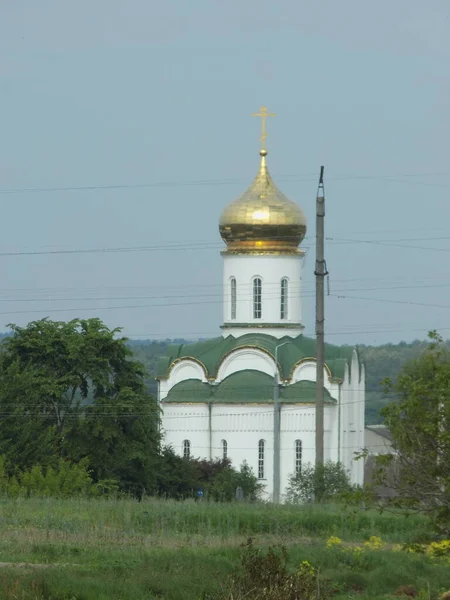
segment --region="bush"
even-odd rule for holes
[[[15,497],[28,497],[32,496],[39,497],[68,498],[75,496],[92,496],[109,495],[118,491],[117,481],[101,481],[94,484],[88,467],[88,460],[84,459],[74,464],[60,459],[56,467],[50,467],[44,468],[40,465],[35,465],[29,471],[19,472],[12,476],[8,476],[5,464],[5,458],[0,455],[0,494]]]
[[[310,464],[303,466],[300,472],[290,477],[288,487],[286,491],[286,500],[290,503],[309,503],[323,501],[335,500],[345,493],[350,491],[352,487],[348,473],[342,463],[335,463],[328,460],[319,470]]]
[[[245,461],[241,466],[239,471],[232,466],[229,459],[217,459],[211,460],[187,458],[181,457],[175,453],[171,447],[164,447],[161,453],[161,464],[157,479],[156,495],[179,500],[197,497],[197,492],[202,489],[204,498],[216,501],[227,502],[235,500],[237,487],[241,487],[246,500],[254,500],[258,498],[262,488],[252,470]]]
[[[252,539],[250,538],[245,546],[241,559],[241,567],[232,577],[229,589],[226,593],[220,596],[221,600],[237,600],[248,598],[255,600],[297,600],[301,598],[305,600],[327,600],[331,595],[331,588],[328,582],[320,579],[318,570],[307,561],[302,562],[295,573],[290,572],[287,567],[287,550],[283,547],[276,548],[270,547],[265,551],[254,547]]]

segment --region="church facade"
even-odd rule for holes
[[[274,490],[280,489],[282,501],[290,475],[298,473],[304,465],[315,461],[315,417],[316,355],[315,340],[303,335],[302,304],[302,265],[304,254],[301,244],[306,232],[306,219],[299,206],[284,196],[274,183],[268,171],[263,128],[263,147],[260,153],[260,168],[248,191],[225,208],[220,218],[219,232],[227,247],[223,251],[223,314],[222,335],[214,339],[170,347],[158,365],[158,398],[162,411],[162,426],[165,442],[181,455],[212,459],[229,458],[237,469],[246,460],[264,487],[266,499],[273,499]],[[362,461],[354,461],[354,453],[364,448],[365,370],[355,349],[326,344],[324,382],[324,442],[325,460],[340,461],[348,470],[353,483],[363,484],[364,468]],[[280,452],[273,452],[278,439]]]

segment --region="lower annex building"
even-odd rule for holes
[[[272,180],[266,164],[267,152],[263,144],[258,173],[247,191],[223,210],[218,228],[227,248],[223,249],[223,320],[221,337],[189,344],[171,346],[157,365],[158,397],[162,411],[162,427],[166,443],[181,455],[212,459],[229,458],[237,469],[246,460],[264,487],[266,498],[272,499],[274,490],[274,450],[275,426],[279,422],[280,455],[278,468],[279,481],[275,482],[283,497],[290,476],[315,459],[315,384],[316,377],[315,340],[303,335],[302,308],[301,303],[303,250],[299,247],[306,233],[306,219],[300,207],[281,193]],[[353,483],[363,484],[364,462],[354,460],[354,453],[364,448],[365,374],[356,349],[326,344],[324,383],[325,460],[339,461],[348,469]],[[274,419],[274,399],[275,385],[279,396],[280,419]],[[266,109],[260,109],[264,120]]]

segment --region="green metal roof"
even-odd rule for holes
[[[193,358],[203,364],[206,370],[207,378],[214,379],[217,375],[218,370],[224,357],[233,351],[243,347],[254,347],[262,350],[274,357],[276,347],[280,346],[277,353],[282,379],[289,379],[293,366],[303,359],[316,357],[316,340],[300,335],[295,339],[287,336],[280,338],[260,333],[250,333],[236,338],[231,335],[225,338],[220,337],[193,343],[167,346],[167,355],[159,360],[157,366],[157,378],[165,378],[169,376],[170,368],[175,361],[184,358]],[[333,378],[343,379],[346,364],[350,364],[353,348],[348,346],[340,347],[325,343],[325,360]]]
[[[164,402],[173,403],[202,403],[206,402],[219,403],[273,403],[274,379],[267,374],[254,370],[244,370],[232,374],[226,378],[218,385],[203,383],[199,380],[189,379],[176,384],[170,391]],[[315,382],[309,381],[301,381],[292,385],[279,387],[279,397],[281,403],[315,403],[316,387]],[[333,403],[337,402],[330,395],[324,387],[324,403]]]

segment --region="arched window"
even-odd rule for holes
[[[228,445],[226,440],[222,440],[221,445],[222,443],[222,459],[225,460],[228,458],[228,453],[227,451]]]
[[[302,465],[302,441],[300,440],[296,440],[295,443],[295,474],[299,474],[301,473]]]
[[[253,281],[253,319],[260,319],[262,316],[262,282],[260,278],[255,278]]]
[[[258,479],[264,479],[265,461],[265,444],[264,440],[259,440],[258,445]]]
[[[232,320],[236,319],[236,279],[233,277],[230,282],[231,306],[231,315],[230,315]]]
[[[190,458],[191,444],[189,440],[184,440],[183,443],[183,457],[186,458]]]
[[[281,280],[281,290],[280,313],[280,317],[282,320],[288,318],[288,281],[286,277]]]

